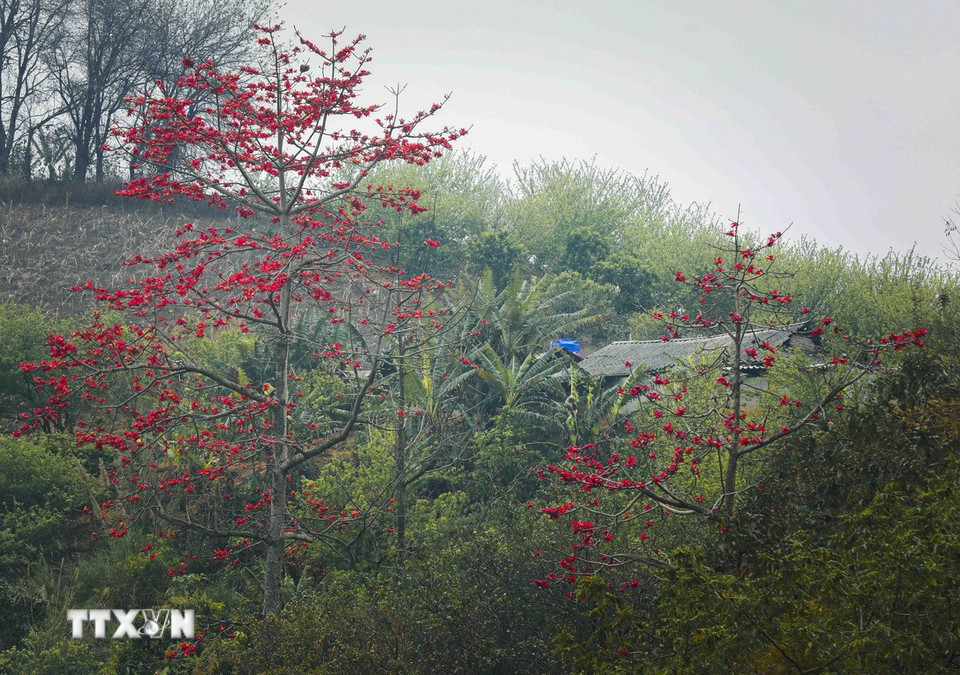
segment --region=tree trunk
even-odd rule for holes
[[[264,566],[264,585],[263,610],[265,614],[274,614],[281,608],[282,558],[285,545],[283,535],[286,512],[286,475],[280,470],[275,467],[272,471],[270,513],[268,529],[270,539],[267,544]]]
[[[105,181],[104,154],[103,148],[99,146],[95,154],[96,159],[95,164],[95,183],[101,184]]]
[[[406,460],[407,442],[406,433],[405,370],[403,336],[399,338],[397,353],[398,357],[397,363],[398,373],[398,397],[400,409],[405,414],[398,417],[395,445],[396,499],[394,510],[396,518],[396,536],[398,560],[402,565],[405,556],[406,512]]]
[[[742,405],[742,394],[741,351],[745,335],[744,326],[740,323],[735,323],[732,347],[734,351],[732,361],[732,410],[733,416],[731,434],[732,439],[728,446],[728,462],[724,479],[724,513],[728,522],[735,518],[735,508],[737,485],[737,475],[741,433],[740,428]],[[740,306],[737,298],[735,305],[734,313],[740,315]]]
[[[287,411],[290,397],[288,376],[289,364],[290,336],[288,330],[291,300],[291,282],[287,281],[281,291],[280,306],[280,319],[276,338],[278,342],[274,366],[274,391],[275,401],[272,414],[274,446],[267,462],[271,479],[271,494],[267,549],[264,568],[264,613],[276,613],[281,607],[282,557],[285,546],[284,536],[286,527],[288,490],[287,473],[284,467],[288,461],[290,452],[288,436]]]
[[[32,177],[32,162],[34,137],[36,129],[31,126],[28,130],[23,153],[21,174],[29,181]]]
[[[9,168],[10,152],[7,141],[7,134],[1,123],[0,126],[0,175],[7,175],[9,172]]]
[[[75,146],[76,151],[74,171],[73,172],[73,182],[78,183],[84,183],[90,166],[90,162],[89,149],[86,143],[78,140]]]

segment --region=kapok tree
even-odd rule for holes
[[[212,561],[235,562],[238,549],[262,549],[265,572],[263,606],[268,613],[279,609],[283,554],[287,545],[317,541],[364,514],[301,492],[296,473],[307,463],[342,445],[351,436],[382,373],[382,360],[399,338],[411,352],[442,329],[446,312],[433,304],[442,285],[424,274],[411,278],[373,253],[392,245],[379,237],[377,208],[420,213],[416,190],[369,184],[366,175],[381,162],[428,163],[466,131],[446,128],[426,133],[421,126],[441,108],[441,103],[406,118],[356,100],[371,57],[359,38],[344,42],[336,31],[326,36],[326,49],[299,36],[298,45],[284,46],[275,27],[259,27],[260,62],[231,73],[186,57],[176,97],[142,96],[131,100],[129,121],[115,136],[143,174],[119,192],[137,198],[163,201],[187,198],[237,210],[240,218],[220,227],[180,226],[173,247],[159,255],[138,255],[126,264],[144,273],[122,290],[80,285],[108,309],[89,327],[70,336],[50,336],[50,359],[22,366],[51,397],[24,425],[23,431],[61,416],[66,406],[79,399],[98,412],[76,422],[77,442],[118,451],[120,464],[109,473],[123,498],[105,506],[103,515],[114,518],[112,536],[125,535],[127,523],[148,516],[162,518],[172,530],[189,529],[214,539]],[[238,334],[256,341],[261,377],[251,378],[239,365],[210,358],[208,342]],[[322,367],[340,379],[327,398],[338,402],[313,420],[297,413],[298,400],[325,400],[309,370]],[[191,115],[191,91],[196,99],[211,100],[199,116]],[[294,354],[306,354],[310,365],[293,361]],[[331,326],[318,332],[318,321]]]
[[[881,352],[910,345],[922,347],[925,328],[875,339],[858,339],[843,330],[832,317],[811,317],[808,308],[799,308],[781,284],[792,275],[777,268],[775,252],[781,232],[759,239],[743,232],[736,221],[726,229],[706,270],[693,276],[677,269],[674,280],[689,287],[694,308],[650,313],[662,325],[664,342],[690,337],[714,337],[694,359],[668,372],[649,372],[644,364],[625,362],[626,381],[613,392],[611,410],[621,414],[591,438],[580,437],[566,451],[566,463],[535,470],[541,479],[553,477],[570,491],[566,502],[541,509],[553,519],[569,519],[573,544],[558,562],[563,569],[535,582],[545,587],[555,580],[573,581],[610,567],[671,566],[671,562],[654,537],[654,526],[667,517],[687,516],[711,523],[722,532],[738,527],[738,504],[746,492],[759,486],[761,459],[785,438],[813,425],[829,425],[831,416],[842,412],[844,392],[882,368]],[[790,334],[817,348],[811,354],[783,348]]]

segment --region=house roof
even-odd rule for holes
[[[724,332],[711,336],[684,338],[675,338],[668,340],[622,341],[613,343],[585,357],[578,365],[592,376],[607,377],[626,377],[635,368],[642,365],[647,372],[655,373],[692,358],[705,357],[714,358],[732,343],[732,338]],[[795,338],[798,346],[804,349],[812,349],[814,345],[810,337],[797,333],[806,327],[805,322],[781,327],[752,331],[743,342],[742,349],[757,348],[759,344],[767,342],[776,349]],[[761,349],[757,360],[744,353],[741,358],[745,368],[764,368],[761,359],[768,353]]]

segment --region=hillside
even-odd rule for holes
[[[226,220],[230,214],[210,209],[203,204],[159,205],[116,196],[112,185],[32,184],[13,183],[0,186],[0,302],[14,302],[42,309],[46,313],[64,317],[86,313],[91,305],[88,299],[69,293],[69,287],[87,281],[104,286],[120,286],[129,275],[121,263],[137,253],[147,255],[171,240],[174,230],[182,223],[201,218],[205,222]]]

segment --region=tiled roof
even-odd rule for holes
[[[713,336],[685,338],[675,338],[668,341],[656,340],[615,342],[585,357],[578,365],[592,376],[611,377],[625,377],[635,368],[642,365],[647,372],[656,373],[691,358],[715,357],[732,343],[732,338],[724,332]],[[777,349],[793,337],[806,324],[796,324],[788,326],[754,331],[749,334],[743,344],[743,349],[754,348],[765,341]],[[742,361],[745,367],[763,368],[761,362],[743,354]],[[759,359],[768,354],[765,350],[759,349]],[[630,362],[631,366],[627,367],[625,362]]]

